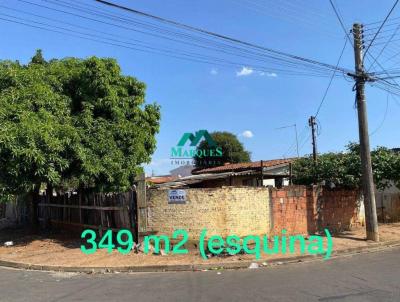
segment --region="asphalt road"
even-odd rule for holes
[[[400,247],[380,252],[315,262],[284,265],[250,270],[164,273],[117,274],[95,275],[55,273],[17,270],[0,268],[0,301],[10,301],[14,302],[25,301],[128,301],[285,301],[363,302],[376,301],[382,302],[391,301],[400,301]]]

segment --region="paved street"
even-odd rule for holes
[[[327,262],[302,263],[250,270],[167,273],[155,273],[100,275],[68,274],[17,270],[0,268],[0,301],[102,301],[265,301],[320,301],[331,302],[354,301],[358,302],[379,301],[400,301],[400,249],[396,248],[377,253],[365,254],[331,260]]]

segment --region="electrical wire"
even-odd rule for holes
[[[386,22],[393,11],[397,5],[399,1],[400,0],[396,0],[394,4],[385,18],[378,30],[375,34],[373,38],[366,49],[364,53],[364,58],[368,51],[369,49],[380,32],[380,31]]]
[[[216,33],[206,30],[187,25],[174,21],[156,16],[117,4],[108,1],[100,0],[95,0],[95,1],[111,7],[117,8],[131,13],[140,15],[156,20],[166,23],[174,25],[197,32],[204,34],[227,41],[241,45],[253,48],[262,50],[273,54],[308,63],[316,65],[325,67],[329,69],[337,69],[346,72],[346,70],[340,67],[336,68],[335,66],[325,63],[291,54],[269,48],[257,45],[256,44],[240,40],[236,38],[231,37]]]
[[[310,65],[313,63],[307,62],[296,62],[292,59],[278,55],[274,54],[269,55],[261,52],[261,50],[252,48],[251,47],[250,54],[260,57],[263,56],[263,59],[270,59],[275,61],[270,64],[280,64],[278,65],[287,64],[284,66],[288,66],[294,68],[298,67],[300,65],[311,70],[318,72],[326,72],[327,66],[319,66]],[[27,1],[23,0],[18,0],[18,1],[56,11],[73,15],[78,17],[88,19],[99,23],[120,27],[122,25],[118,25],[107,22],[78,14],[69,12],[64,10],[57,9],[41,5]],[[242,56],[244,51],[250,52],[249,51],[244,49],[250,47],[241,45],[239,46],[244,48],[238,48],[237,46],[227,45],[223,45],[223,47],[228,47],[231,52],[235,50],[241,52]],[[226,53],[226,48],[221,50],[220,46],[222,45],[218,44],[214,47],[220,47],[215,51],[222,51]],[[129,27],[123,26],[121,27],[128,30],[138,31],[137,29],[133,29]],[[156,35],[154,33],[142,32],[141,33],[145,34]],[[206,46],[197,44],[193,46],[204,47]],[[53,2],[48,0],[44,2],[52,3]],[[170,39],[167,37],[161,36],[161,38]],[[173,40],[176,42],[187,43],[185,42],[179,41]],[[156,37],[160,37],[157,33]],[[61,3],[61,5],[66,6]],[[74,7],[69,6],[70,8]],[[211,41],[215,43],[217,42]]]
[[[329,0],[332,8],[342,28],[348,40],[353,47],[353,42],[350,37],[349,34],[346,29],[343,22],[341,17],[338,11],[333,2],[333,0]]]
[[[249,10],[271,17],[275,19],[279,19],[287,21],[295,24],[299,27],[306,27],[317,33],[323,34],[325,36],[329,36],[332,38],[340,38],[337,34],[326,29],[331,27],[329,23],[324,21],[327,19],[320,14],[312,12],[308,9],[307,13],[313,14],[313,16],[318,17],[317,22],[313,22],[312,16],[308,15],[303,17],[299,12],[305,13],[304,5],[300,6],[294,5],[294,2],[287,2],[280,4],[275,0],[268,3],[261,3],[253,0],[231,0],[234,2],[244,7]]]
[[[332,83],[336,73],[336,71],[333,71],[332,75],[323,96],[319,105],[314,116],[315,117],[317,117],[323,104],[325,100]],[[339,65],[344,52],[347,45],[347,39],[345,39],[345,42],[343,47],[341,51],[336,65],[338,66]]]
[[[386,120],[389,106],[389,98],[390,94],[388,93],[387,92],[386,105],[386,106],[383,118],[379,125],[369,134],[369,136],[373,136],[375,134],[381,129],[384,124]]]
[[[371,69],[382,54],[383,52],[387,46],[391,41],[396,33],[400,28],[400,24],[396,29],[396,30],[392,35],[389,40],[388,39],[386,43],[383,47],[379,53],[378,56],[375,57],[373,62],[368,69],[367,72]],[[371,43],[373,42],[372,40]]]
[[[12,20],[5,18],[1,18],[1,20],[15,23],[40,29],[80,38],[105,44],[127,48],[133,50],[158,54],[165,55],[176,58],[211,64],[216,61],[216,65],[235,67],[249,66],[257,71],[264,72],[273,72],[273,71],[289,75],[314,76],[323,76],[322,74],[314,73],[297,72],[257,65],[246,62],[235,62],[214,57],[202,55],[197,53],[189,52],[184,52],[176,49],[170,50],[155,48],[139,42],[140,44],[124,41],[112,38],[107,38],[94,34],[90,34],[46,23],[23,19],[5,14],[0,14],[0,15],[20,20],[18,21]],[[37,25],[33,25],[25,22],[31,22]],[[118,35],[114,35],[115,37],[119,37]],[[109,33],[104,33],[109,35]],[[86,28],[81,26],[79,27]]]
[[[348,41],[352,44],[349,34],[346,30],[339,13],[335,7],[332,0],[330,2],[345,34],[347,39],[337,62],[336,66],[305,58],[258,45],[177,22],[159,17],[104,0],[95,0],[96,2],[146,18],[164,25],[171,26],[175,29],[168,28],[151,23],[129,19],[102,12],[90,11],[82,5],[66,5],[64,1],[42,0],[45,2],[66,7],[79,11],[86,9],[85,13],[94,15],[124,24],[122,28],[142,34],[149,35],[180,43],[214,51],[228,55],[236,56],[251,60],[283,66],[294,70],[280,69],[243,62],[232,61],[197,53],[176,49],[157,48],[143,41],[122,36],[71,23],[62,22],[66,25],[77,27],[89,31],[98,32],[96,35],[33,20],[25,20],[11,15],[6,18],[19,19],[19,21],[3,18],[1,20],[72,36],[114,46],[127,48],[133,50],[161,54],[192,61],[223,66],[251,66],[255,69],[265,71],[278,70],[289,74],[319,76],[328,76],[327,71],[331,72],[329,84],[319,105],[315,117],[319,114],[335,76],[344,76],[351,71],[339,66],[340,62]],[[378,78],[375,86],[392,94],[400,95],[399,85],[386,81],[394,78],[377,61],[384,51],[393,41],[389,39],[371,65],[370,69],[375,64],[379,65],[387,76]],[[107,25],[121,28],[121,24],[114,23],[60,10],[53,7],[45,8],[73,15],[89,20]],[[374,42],[397,3],[397,0],[392,9],[371,40],[364,57],[368,53],[369,48],[375,46]],[[310,139],[304,136],[303,129],[300,140],[301,148]],[[28,1],[18,0],[33,5],[38,5]],[[130,24],[137,26],[136,29],[125,25]],[[47,18],[53,22],[58,22],[56,19]],[[31,14],[41,18],[46,17],[35,14]],[[137,27],[144,28],[144,31],[139,31]],[[294,147],[290,146],[286,154]],[[391,37],[396,36],[397,30]],[[110,36],[106,39],[103,35]],[[135,41],[131,43],[126,40]]]
[[[301,132],[298,136],[286,151],[283,155],[284,158],[287,158],[287,155],[291,154],[293,151],[293,153],[296,152],[297,146],[300,142],[301,144],[305,136],[303,135],[306,135],[308,130],[308,125],[305,125],[305,126]],[[300,147],[299,150],[300,152]],[[292,125],[291,127],[293,127]]]

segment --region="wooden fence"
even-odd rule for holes
[[[123,229],[129,229],[137,238],[138,227],[137,220],[137,204],[136,191],[133,190],[125,193],[108,194],[94,193],[85,193],[79,194],[75,192],[67,194],[54,196],[41,195],[38,205],[38,214],[39,220],[44,227],[57,226],[66,229],[71,229],[80,230],[88,228],[98,230],[100,234],[105,230],[109,229],[116,231]]]

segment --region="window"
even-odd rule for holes
[[[245,179],[242,181],[242,185],[245,186],[253,186],[253,179],[249,178],[251,179]]]

